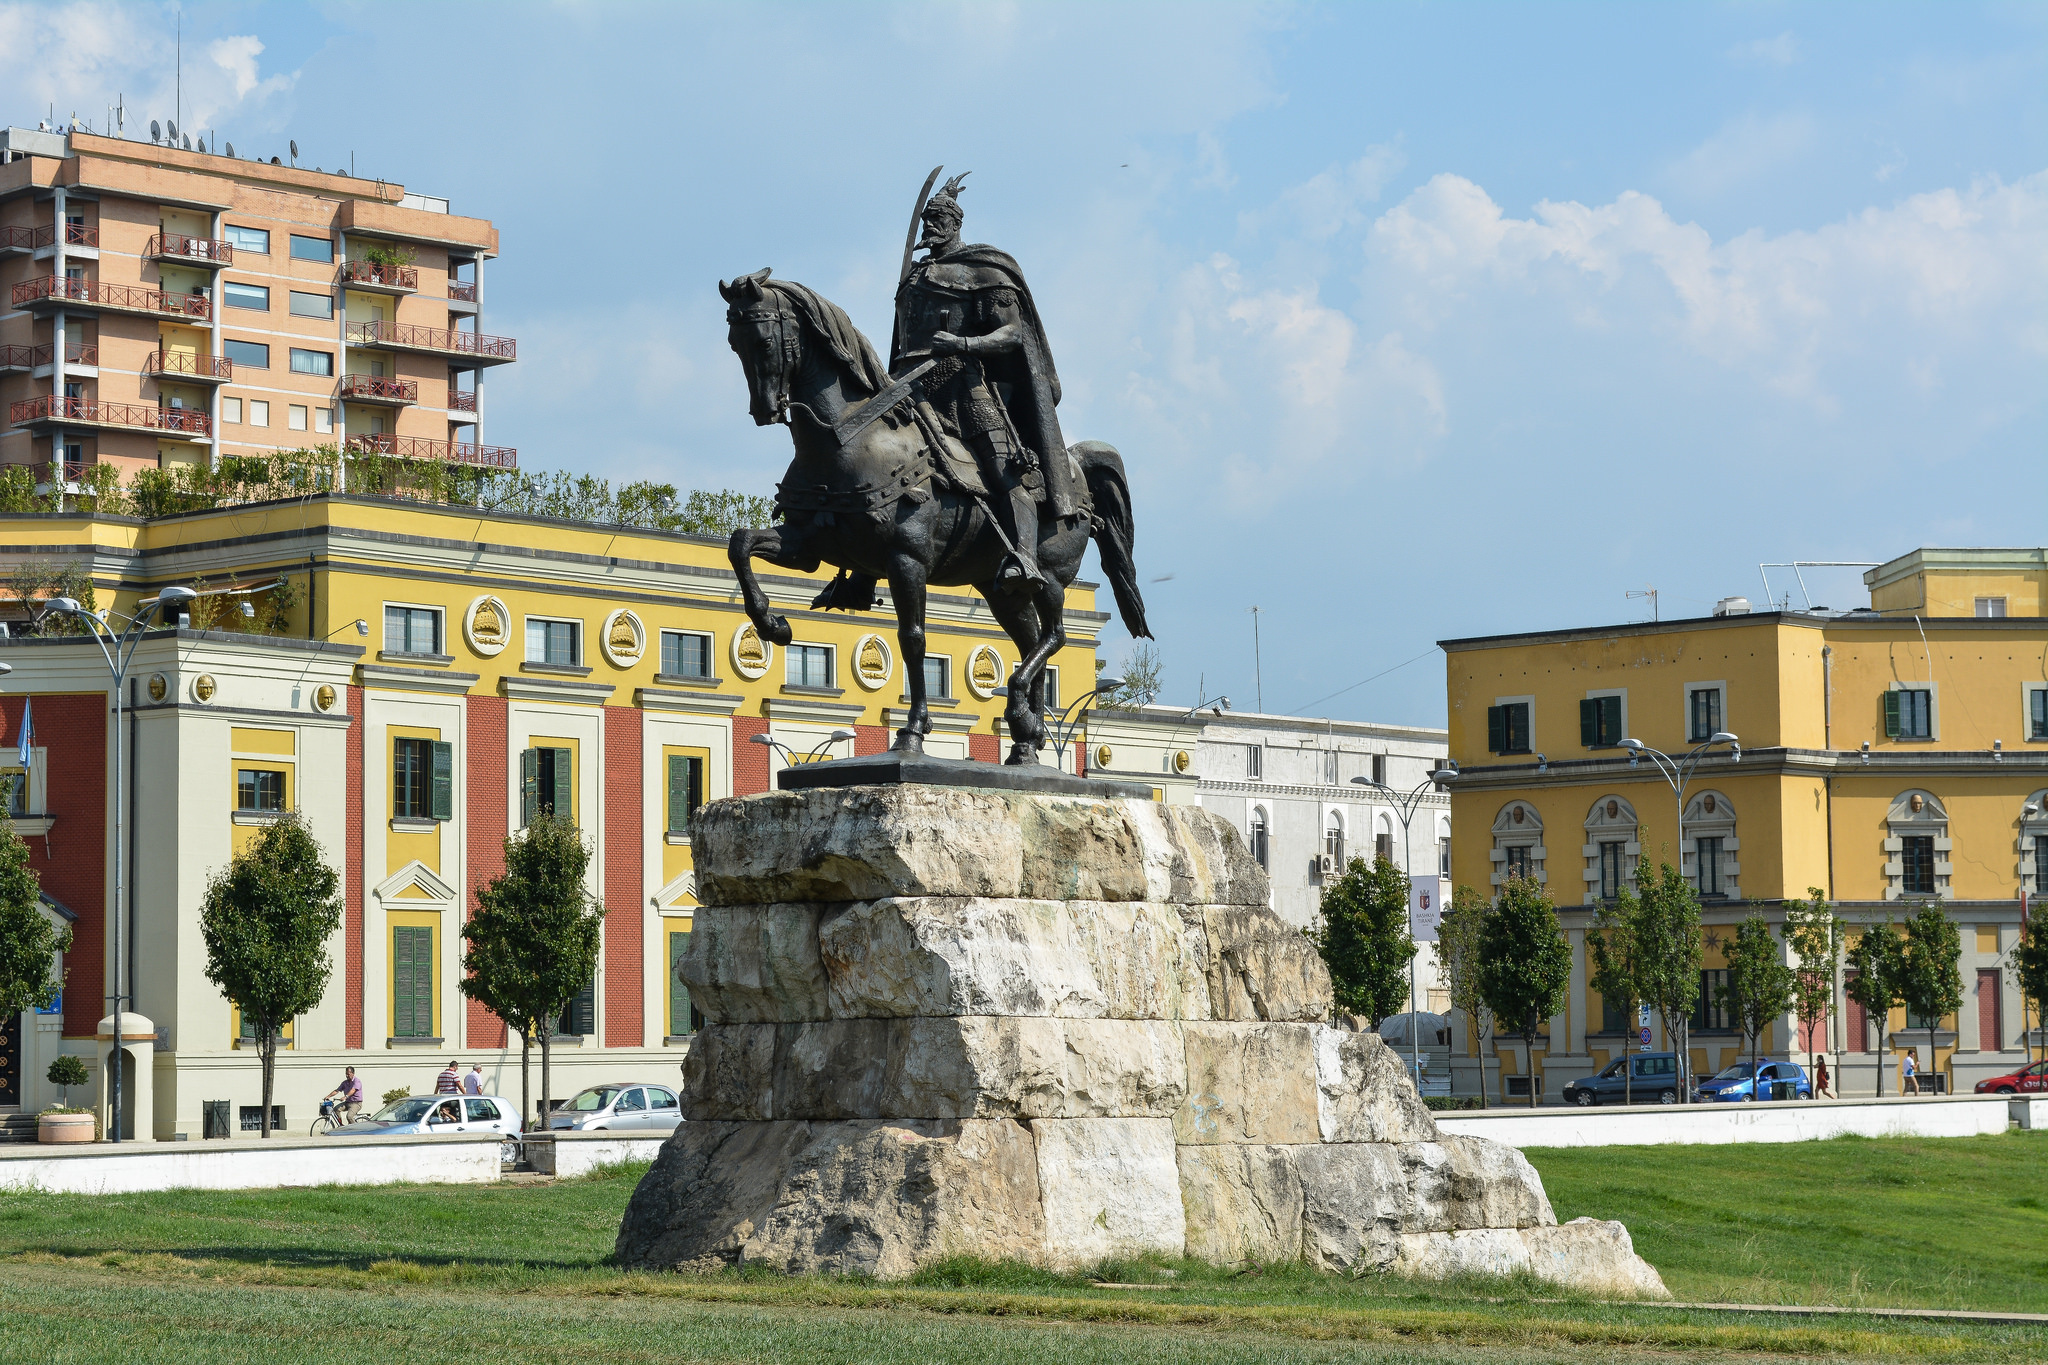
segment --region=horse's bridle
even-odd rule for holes
[[[728,325],[741,321],[771,323],[771,350],[780,357],[780,368],[772,379],[772,390],[769,395],[772,405],[772,413],[776,420],[787,421],[791,387],[799,353],[801,322],[794,312],[781,309],[759,308],[743,309],[733,308],[728,310]]]

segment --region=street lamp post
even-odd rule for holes
[[[1649,757],[1674,790],[1677,822],[1677,851],[1682,869],[1683,855],[1684,792],[1697,766],[1714,747],[1725,744],[1731,750],[1733,761],[1740,762],[1741,749],[1737,735],[1720,730],[1682,756],[1674,757],[1632,738],[1623,738],[1619,746],[1630,752],[1629,766],[1635,767],[1641,757]],[[1692,1099],[1687,1071],[1689,1056],[1679,1056],[1682,1102],[1690,1103]],[[1701,875],[1696,856],[1696,884]]]
[[[198,594],[191,588],[175,586],[162,589],[156,597],[139,601],[127,627],[118,636],[105,619],[84,609],[74,598],[60,597],[50,600],[49,609],[78,620],[101,651],[110,669],[114,696],[114,878],[112,954],[112,988],[113,1046],[110,1056],[112,1070],[109,1087],[110,1119],[107,1138],[117,1145],[121,1139],[122,1035],[122,1003],[127,997],[122,990],[123,939],[123,911],[127,903],[125,884],[125,694],[128,668],[136,648],[156,611],[167,605],[176,606],[192,601]]]
[[[1088,709],[1086,705],[1092,698],[1121,688],[1126,679],[1113,674],[1097,677],[1097,685],[1077,698],[1057,713],[1049,713],[1045,716],[1055,749],[1056,765],[1064,772],[1065,752],[1075,733],[1081,726]]]
[[[1447,760],[1447,767],[1433,770],[1423,781],[1405,795],[1367,776],[1353,777],[1350,782],[1382,792],[1395,810],[1402,824],[1402,872],[1411,882],[1411,903],[1413,894],[1412,884],[1410,823],[1414,812],[1425,795],[1442,789],[1442,784],[1458,774],[1455,762]],[[1419,1091],[1419,1040],[1415,1029],[1416,997],[1415,954],[1411,954],[1409,966],[1410,990],[1409,1030],[1411,1037],[1411,1070]]]
[[[786,767],[817,761],[831,745],[856,738],[854,731],[841,728],[833,731],[805,754],[800,757],[793,747],[764,733],[756,733],[749,737],[752,743],[760,744],[784,755]]]

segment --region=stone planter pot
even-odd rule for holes
[[[45,1144],[89,1143],[95,1142],[95,1122],[92,1113],[77,1114],[43,1114],[38,1119],[38,1142]]]

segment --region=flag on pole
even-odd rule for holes
[[[32,699],[27,697],[24,701],[24,710],[19,735],[18,749],[20,762],[24,770],[28,769],[32,758],[33,741]]]

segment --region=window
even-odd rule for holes
[[[1884,714],[1885,734],[1887,738],[1925,739],[1932,737],[1931,708],[1932,689],[1914,689],[1900,688],[1884,693]]]
[[[692,1006],[688,988],[681,979],[679,970],[682,958],[688,947],[690,930],[680,930],[668,934],[669,990],[667,1035],[671,1037],[686,1036],[697,1031],[699,1017]]]
[[[270,234],[268,230],[232,225],[224,225],[222,230],[226,241],[236,250],[260,254],[269,254]]]
[[[222,344],[222,353],[234,366],[267,369],[270,364],[270,348],[267,344],[229,339],[225,339]]]
[[[222,419],[224,423],[231,423],[238,424],[242,422],[243,414],[243,402],[240,398],[224,397],[222,401]]]
[[[1902,890],[1908,894],[1932,895],[1936,892],[1935,879],[1934,837],[1930,835],[1908,835],[1901,838]]]
[[[1489,751],[1495,753],[1526,753],[1531,751],[1530,716],[1530,703],[1515,702],[1489,707],[1487,714]]]
[[[1452,875],[1451,860],[1451,840],[1447,837],[1440,837],[1439,842],[1439,875],[1444,878],[1448,878]]]
[[[467,1098],[464,1102],[468,1117],[471,1122],[496,1122],[505,1117],[495,1100],[488,1098]]]
[[[333,316],[333,300],[331,295],[311,293],[293,290],[289,292],[288,311],[293,316],[330,320]]]
[[[2036,894],[2048,894],[2048,835],[2036,834],[2035,839],[2035,882]]]
[[[785,648],[786,668],[786,684],[792,686],[832,688],[832,650],[830,646],[801,644],[791,644]]]
[[[1254,859],[1261,868],[1269,868],[1269,836],[1267,819],[1264,810],[1255,807],[1251,813],[1249,824],[1250,836],[1250,850]]]
[[[399,738],[394,740],[392,815],[397,818],[431,819],[441,821],[452,820],[452,744],[423,738]]]
[[[661,673],[692,678],[709,678],[711,674],[712,642],[710,635],[691,632],[664,630],[661,634]]]
[[[526,662],[565,666],[580,665],[580,621],[530,618],[526,619]]]
[[[1382,831],[1375,835],[1375,858],[1391,860],[1392,856],[1392,837],[1390,832]]]
[[[292,234],[289,240],[289,254],[292,259],[331,264],[334,258],[332,239],[324,237],[311,237]]]
[[[333,371],[333,353],[295,348],[290,348],[289,359],[290,370],[294,373],[321,376],[332,376]]]
[[[313,411],[313,427],[316,432],[325,433],[331,433],[333,429],[333,409],[325,407],[315,407]]]
[[[270,404],[267,400],[250,400],[248,405],[249,411],[248,425],[260,427],[265,427],[269,426]]]
[[[1247,779],[1257,780],[1262,778],[1263,745],[1254,744],[1246,747]]]
[[[1323,751],[1323,782],[1327,785],[1336,785],[1339,780],[1339,756],[1335,749]]]
[[[1531,875],[1531,845],[1510,845],[1503,850],[1505,855],[1504,868],[1507,876],[1528,879]]]
[[[2007,599],[2001,595],[1996,597],[1978,597],[1974,599],[1974,615],[1978,618],[2005,618],[2007,614]]]
[[[1722,883],[1723,864],[1722,860],[1723,840],[1719,836],[1696,839],[1698,875],[1697,890],[1702,897],[1721,897],[1727,894]]]
[[[23,769],[12,769],[0,774],[0,783],[7,784],[7,805],[11,817],[21,817],[28,813],[29,774]]]
[[[295,431],[304,431],[308,429],[308,410],[306,406],[300,405],[288,405],[288,429]]]
[[[260,1132],[262,1128],[262,1105],[244,1105],[239,1107],[238,1123],[240,1131],[249,1132]],[[273,1133],[281,1132],[285,1127],[285,1106],[275,1103],[272,1107],[271,1129]],[[253,1038],[253,1033],[244,1035]]]
[[[1580,701],[1581,746],[1592,748],[1614,747],[1623,737],[1623,697],[1617,695],[1586,698]]]
[[[1688,699],[1688,741],[1694,743],[1704,742],[1723,730],[1722,711],[1722,694],[1720,688],[1700,688],[1690,691]]]
[[[270,292],[267,287],[224,280],[222,287],[223,304],[227,307],[260,311],[268,311],[270,304]]]
[[[1370,772],[1371,779],[1374,784],[1384,786],[1387,781],[1387,756],[1383,754],[1376,754],[1371,757]]]
[[[1324,852],[1330,857],[1333,866],[1341,876],[1344,869],[1345,840],[1342,818],[1333,811],[1329,816],[1326,830]]]
[[[1720,993],[1728,987],[1728,971],[1724,969],[1709,969],[1700,971],[1700,991],[1691,1018],[1691,1027],[1695,1032],[1729,1031],[1734,1028],[1729,1011]]]
[[[1617,897],[1624,884],[1626,873],[1626,844],[1617,840],[1599,844],[1599,895],[1603,900]]]
[[[927,655],[923,662],[923,673],[927,698],[945,699],[950,698],[951,660],[946,656]],[[1048,698],[1048,709],[1052,709],[1052,702]]]
[[[2048,688],[2038,687],[2030,690],[2028,694],[2028,738],[2037,740],[2048,739]]]
[[[584,1037],[594,1035],[594,981],[586,984],[564,1008],[557,1022],[556,1031],[558,1035]]]
[[[280,770],[245,769],[238,771],[236,778],[236,809],[245,811],[281,812],[285,809],[286,791],[285,773]]]
[[[695,813],[704,803],[705,777],[705,758],[693,755],[673,754],[667,757],[667,833],[681,835],[689,834]]]
[[[1606,1034],[1626,1034],[1631,1032],[1633,1011],[1627,1002],[1602,996],[1602,1020],[1600,1032]]]
[[[1044,710],[1049,713],[1057,713],[1061,708],[1059,670],[1057,666],[1048,666],[1043,670],[1044,682]]]
[[[396,925],[392,929],[393,987],[394,1012],[392,1036],[398,1038],[429,1038],[435,1036],[433,1030],[433,927],[425,925]]]
[[[530,825],[543,813],[558,813],[567,818],[573,818],[574,808],[573,786],[574,754],[570,748],[538,747],[522,751],[522,825]]]
[[[437,609],[387,605],[384,609],[384,649],[390,652],[437,655],[441,652],[441,614]]]

